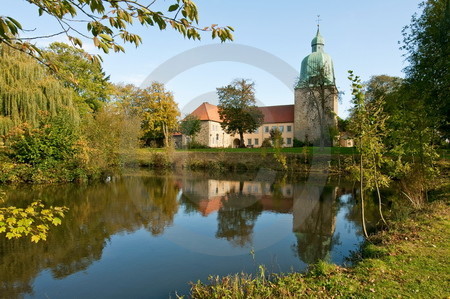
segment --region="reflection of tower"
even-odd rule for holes
[[[328,132],[328,127],[337,125],[336,120],[336,115],[338,111],[338,93],[336,88],[333,63],[331,56],[324,52],[324,39],[321,35],[318,28],[317,32],[311,43],[312,49],[312,53],[304,58],[301,65],[300,77],[297,85],[295,89],[294,137],[302,141],[314,141],[320,138],[321,130],[320,132],[321,124]],[[322,107],[326,107],[324,112]],[[324,117],[320,118],[323,113]]]
[[[335,202],[336,190],[328,187],[321,188],[320,186],[308,185],[294,193],[293,220],[293,230],[297,238],[297,250],[300,258],[306,263],[314,263],[321,259],[328,259],[332,245],[332,239],[335,229]]]

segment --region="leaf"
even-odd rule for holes
[[[97,37],[93,37],[93,41],[95,46],[98,47],[99,47],[99,45],[100,43],[98,38]]]
[[[104,34],[99,34],[99,36],[103,39],[109,41],[110,43],[113,39],[110,35]]]
[[[169,12],[172,12],[178,9],[179,8],[179,4],[175,4],[171,5],[168,9]]]
[[[33,235],[31,238],[31,241],[35,243],[38,243],[40,239],[41,238],[37,235]]]
[[[61,224],[61,219],[56,217],[52,220],[53,225],[57,226]]]

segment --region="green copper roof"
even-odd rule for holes
[[[312,39],[311,44],[312,47],[316,46],[317,44],[321,44],[323,46],[325,42],[324,43],[324,39],[321,35],[319,31],[319,29],[318,29],[315,37]]]
[[[327,85],[335,85],[335,80],[333,62],[330,55],[324,52],[324,39],[321,35],[318,28],[316,35],[313,39],[311,43],[312,49],[312,53],[304,58],[302,62],[298,87],[301,87],[307,85],[314,85],[314,84],[312,79],[317,78],[320,73],[323,72],[323,76]]]

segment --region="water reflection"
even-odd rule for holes
[[[148,232],[145,238],[139,233],[139,238],[144,238],[154,246],[164,246],[165,263],[170,266],[172,257],[183,254],[194,260],[186,262],[185,269],[176,269],[179,273],[167,269],[157,274],[169,281],[178,275],[185,283],[204,278],[209,274],[218,274],[222,271],[242,272],[242,257],[228,258],[210,257],[212,262],[204,266],[199,276],[189,276],[194,265],[206,259],[205,255],[173,249],[168,253],[172,243],[158,239],[165,236],[165,231],[177,227],[177,221],[188,224],[196,221],[202,225],[213,224],[216,230],[208,236],[214,241],[211,246],[223,246],[224,241],[237,248],[253,248],[255,234],[263,235],[269,231],[267,227],[274,218],[281,216],[291,218],[292,229],[274,233],[286,236],[281,244],[289,243],[290,255],[276,248],[286,246],[274,244],[265,251],[276,256],[292,267],[295,259],[299,263],[311,263],[321,259],[333,260],[333,249],[343,242],[339,240],[340,234],[347,233],[352,243],[347,251],[355,249],[360,233],[356,210],[358,206],[350,199],[343,205],[339,199],[349,192],[334,182],[325,187],[293,181],[261,181],[235,178],[226,180],[205,178],[191,174],[173,174],[169,175],[138,175],[125,177],[107,184],[22,187],[8,190],[8,203],[24,206],[34,199],[40,199],[47,204],[68,206],[70,210],[62,225],[51,231],[46,243],[32,244],[26,240],[8,240],[0,237],[0,292],[4,298],[15,298],[27,293],[39,297],[44,294],[35,293],[41,286],[39,279],[46,269],[51,272],[51,285],[57,281],[65,281],[75,274],[84,271],[93,279],[103,279],[89,272],[94,262],[102,264],[109,262],[104,255],[105,249],[114,245],[116,236],[134,235],[143,230]],[[156,294],[140,279],[142,285],[130,286],[139,295],[152,296],[187,287],[187,285],[171,285],[172,289],[165,290],[162,285]],[[131,255],[137,255],[136,248],[123,246],[117,258],[126,260]],[[146,253],[136,258],[154,263],[155,255]],[[138,276],[153,275],[152,268],[135,271]],[[348,231],[336,232],[339,220],[343,223]],[[251,266],[252,261],[246,256],[244,262]],[[220,262],[226,265],[222,270],[219,266]],[[114,288],[113,280],[108,288]],[[264,257],[266,253],[261,252],[260,256]],[[345,211],[341,218],[339,212]]]

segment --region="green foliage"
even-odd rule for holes
[[[388,176],[382,174],[380,170],[386,161],[385,155],[386,149],[383,140],[387,134],[386,122],[389,116],[383,110],[385,102],[384,97],[369,91],[365,92],[362,84],[358,76],[354,76],[351,70],[349,78],[352,82],[353,105],[349,122],[348,127],[356,140],[356,146],[359,153],[364,161],[364,168],[363,172],[366,190],[375,190],[377,183],[379,187],[387,187],[389,182]],[[352,169],[358,173],[357,177],[360,176],[356,166]]]
[[[67,35],[73,45],[82,47],[81,37],[91,39],[94,45],[107,54],[111,49],[115,52],[125,52],[121,43],[130,43],[136,46],[141,45],[142,39],[138,34],[128,31],[128,26],[136,23],[145,26],[155,27],[160,30],[170,27],[186,38],[199,40],[201,31],[211,32],[213,38],[219,38],[222,42],[233,39],[232,33],[234,29],[230,26],[220,27],[215,24],[205,27],[198,27],[199,15],[196,4],[191,0],[174,0],[154,8],[151,7],[158,4],[162,1],[150,1],[140,0],[136,1],[118,0],[59,0],[53,1],[29,0],[28,2],[38,8],[39,16],[44,15],[52,17],[61,27],[60,31],[55,32],[52,36]],[[22,39],[18,33],[23,30],[19,21],[7,16],[0,16],[0,43],[22,52],[26,52],[39,58],[41,51],[28,40],[31,38]],[[79,31],[79,22],[87,24],[87,31]],[[89,57],[98,61],[100,57]],[[34,35],[31,40],[39,37]]]
[[[303,141],[299,140],[296,138],[294,138],[293,142],[293,146],[294,148],[303,147],[308,147],[312,146],[312,143],[307,140]]]
[[[122,86],[118,87],[117,97],[121,100],[121,106],[129,114],[138,116],[141,121],[141,138],[147,145],[151,145],[158,140],[163,140],[165,147],[171,146],[169,140],[172,133],[179,128],[177,119],[180,115],[177,104],[174,99],[172,92],[166,90],[164,84],[157,82],[152,82],[152,84],[145,89],[141,89],[131,85]]]
[[[409,101],[413,105],[419,105],[427,119],[432,122],[431,128],[438,128],[440,138],[445,139],[450,137],[450,102],[448,98],[450,90],[450,34],[450,0],[428,0],[421,3],[420,6],[423,10],[421,16],[415,15],[412,17],[411,24],[403,29],[403,45],[402,49],[406,51],[406,54],[409,65],[405,70],[409,89],[414,89]]]
[[[200,132],[201,128],[201,122],[197,116],[190,114],[189,114],[181,121],[180,126],[180,131],[185,135],[190,137],[191,138],[191,142],[192,144],[195,140],[195,136]]]
[[[256,101],[254,93],[254,82],[243,79],[240,80],[236,79],[231,84],[217,89],[217,93],[219,98],[218,112],[222,120],[221,127],[229,134],[239,134],[240,138],[240,147],[245,147],[243,133],[251,133],[258,129],[263,121],[264,116],[260,110],[255,105]]]
[[[73,157],[76,151],[74,146],[78,136],[74,128],[74,124],[70,122],[69,118],[63,115],[51,118],[47,115],[43,115],[37,128],[32,127],[29,123],[24,123],[11,132],[6,139],[12,151],[10,156],[16,161],[20,163],[25,163],[33,165],[39,164],[43,164],[54,161],[59,162],[67,160]]]
[[[338,122],[338,127],[337,127],[340,133],[341,132],[347,132],[349,123],[349,119],[343,119],[339,117],[337,118]]]
[[[283,146],[284,140],[283,142],[282,132],[277,128],[270,130],[270,139],[274,147],[278,148]]]
[[[368,237],[365,222],[364,194],[366,190],[372,190],[376,187],[378,198],[378,204],[380,216],[384,223],[387,224],[383,216],[382,207],[382,201],[379,188],[388,186],[389,182],[389,177],[381,173],[380,169],[385,160],[384,151],[385,153],[385,147],[382,140],[386,133],[385,123],[387,116],[383,111],[384,97],[375,98],[371,101],[367,100],[360,78],[354,75],[352,71],[349,71],[349,79],[352,83],[353,106],[349,126],[351,132],[356,139],[356,145],[359,155],[359,166],[354,165],[348,169],[358,175],[354,177],[360,182],[361,214],[364,234],[366,238]]]
[[[66,88],[59,81],[49,74],[47,70],[33,59],[22,53],[15,52],[4,46],[0,46],[0,90],[0,134],[6,135],[10,129],[25,122],[33,126],[37,126],[40,120],[39,111],[45,111],[51,116],[55,116],[60,113],[66,113],[70,119],[75,120],[79,117],[74,104],[75,94],[70,89]]]
[[[76,161],[81,168],[86,170],[87,173],[96,174],[107,171],[120,163],[119,154],[125,152],[131,152],[138,147],[138,142],[140,134],[140,119],[135,115],[128,114],[122,107],[111,104],[106,104],[95,114],[85,118],[81,126],[82,133],[80,138],[77,143],[77,150]]]
[[[191,149],[209,149],[209,147],[203,144],[196,141],[192,141],[188,142],[188,148]]]
[[[55,75],[65,86],[74,90],[78,96],[77,99],[79,105],[87,105],[92,111],[98,111],[103,103],[108,101],[113,91],[111,84],[109,82],[109,78],[103,71],[100,63],[92,62],[89,58],[89,54],[84,51],[60,42],[53,42],[45,52],[45,59],[54,66],[58,70]]]
[[[262,143],[261,146],[261,148],[272,148],[272,143],[270,139],[271,138],[265,138]]]
[[[18,208],[13,206],[0,208],[0,233],[5,233],[7,239],[14,239],[24,237],[30,237],[31,242],[37,243],[41,240],[46,240],[50,226],[57,226],[61,224],[61,219],[69,208],[63,207],[52,207],[46,208],[42,202],[38,201],[35,201],[25,208]]]
[[[406,197],[417,207],[421,206],[426,200],[427,190],[431,188],[434,178],[437,174],[435,163],[438,156],[433,144],[438,134],[434,126],[433,118],[427,114],[427,104],[421,100],[414,84],[394,77],[382,76],[373,76],[367,85],[368,102],[374,105],[382,105],[383,112],[389,116],[385,120],[386,134],[382,137],[382,141],[391,158],[386,161],[386,167],[390,176],[400,180]]]

